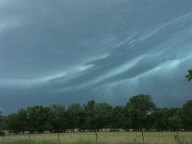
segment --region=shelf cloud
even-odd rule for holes
[[[149,94],[158,106],[180,106],[187,100],[191,98],[191,84],[186,80],[185,75],[188,69],[192,68],[192,43],[191,39],[192,35],[192,0],[187,0],[183,1],[177,0],[134,0],[57,0],[36,0],[32,1],[26,0],[1,0],[0,5],[0,106],[1,110],[4,114],[8,114],[17,110],[31,105],[61,103],[67,105],[77,102],[84,103],[89,100],[103,101],[114,105],[121,104],[125,104],[131,96],[143,93]]]

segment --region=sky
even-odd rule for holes
[[[185,77],[187,70],[192,67],[192,0],[0,0],[0,110],[5,114],[9,114],[27,106],[38,105],[63,104],[67,106],[73,103],[79,103],[83,104],[92,99],[98,102],[106,102],[112,105],[122,105],[126,104],[130,97],[142,93],[150,95],[158,107],[176,107],[180,106],[192,98],[192,83],[187,81]]]

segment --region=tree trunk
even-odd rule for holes
[[[59,144],[61,143],[60,140],[60,133],[58,131],[58,136],[57,134]]]
[[[29,132],[29,144],[30,142],[31,136],[31,132]]]
[[[142,128],[142,134],[143,144],[144,142],[144,132]]]
[[[97,130],[95,130],[96,142],[97,144],[98,138]]]

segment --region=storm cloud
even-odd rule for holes
[[[31,105],[61,103],[67,105],[77,102],[84,103],[89,100],[104,101],[114,105],[121,104],[125,104],[131,96],[143,93],[150,94],[158,106],[180,106],[187,100],[191,98],[191,92],[192,86],[185,78],[186,71],[192,67],[192,9],[192,0],[144,0],[59,0],[1,0],[0,3],[0,105],[1,111],[6,114]]]

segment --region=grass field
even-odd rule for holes
[[[13,135],[9,136],[1,137],[0,142],[0,144],[60,144],[96,144],[96,137],[95,133],[63,133],[65,134],[60,134],[60,142],[57,134],[36,134],[30,135],[30,139],[28,134],[22,135]],[[144,143],[147,144],[192,144],[192,132],[177,132],[179,133],[173,132],[144,132]],[[143,142],[142,134],[139,132],[99,132],[98,135],[97,143],[100,144],[142,144]]]

